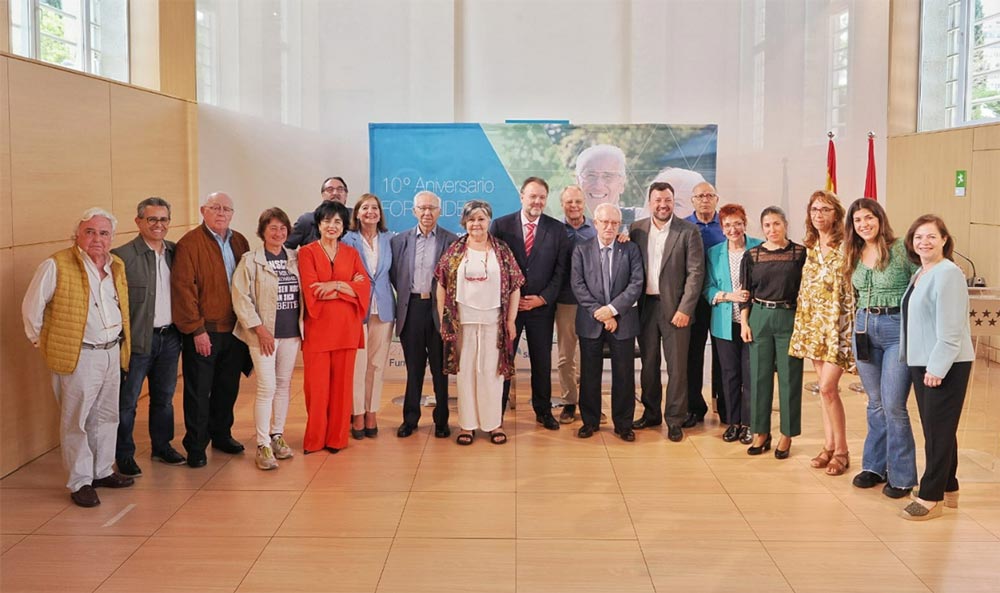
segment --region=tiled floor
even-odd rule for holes
[[[790,460],[747,456],[742,445],[724,443],[716,417],[689,431],[681,444],[667,441],[663,431],[640,431],[636,443],[623,443],[606,427],[590,440],[576,439],[573,426],[553,433],[536,426],[527,404],[508,415],[509,444],[495,447],[480,435],[470,448],[430,436],[429,409],[418,433],[406,440],[394,437],[401,411],[389,401],[403,390],[397,381],[386,386],[379,438],[355,441],[341,454],[297,455],[270,473],[256,470],[250,454],[231,456],[210,452],[206,468],[170,467],[150,462],[144,422],[138,422],[139,461],[145,473],[131,490],[101,490],[102,504],[94,510],[71,505],[57,449],[0,480],[0,592],[366,592],[471,591],[524,592],[894,591],[974,592],[999,590],[1000,566],[1000,367],[979,362],[959,433],[961,508],[929,523],[909,523],[896,516],[904,503],[852,487],[865,433],[865,397],[846,388],[854,376],[842,381],[853,455],[849,474],[831,478],[807,465],[819,448],[822,432],[818,398],[804,395],[804,435],[795,439]],[[237,408],[236,436],[252,448],[252,381],[246,381]],[[287,434],[289,442],[300,446],[305,416],[301,389],[293,396]],[[910,402],[917,442],[923,444],[914,404]]]

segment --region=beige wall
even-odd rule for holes
[[[102,206],[120,218],[116,245],[135,238],[134,205],[149,195],[161,195],[174,205],[171,237],[175,239],[198,221],[196,191],[196,108],[194,103],[11,56],[0,56],[0,309],[0,463],[0,475],[4,475],[58,444],[56,405],[41,357],[24,337],[19,304],[38,262],[68,244],[74,219],[88,206]]]

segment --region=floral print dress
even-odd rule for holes
[[[846,259],[843,251],[840,247],[832,249],[825,254],[818,246],[807,248],[806,262],[802,271],[802,279],[798,298],[793,331],[788,354],[798,358],[819,360],[835,364],[850,372],[855,372],[855,363],[851,347],[853,300],[853,288],[845,281],[844,270]]]

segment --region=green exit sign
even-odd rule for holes
[[[954,195],[958,197],[963,197],[966,195],[967,179],[967,172],[964,170],[956,170],[955,175],[955,188]]]

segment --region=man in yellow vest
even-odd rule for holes
[[[122,488],[133,485],[134,480],[113,471],[119,413],[118,404],[121,370],[128,368],[130,345],[128,294],[123,261],[109,252],[117,223],[113,215],[99,207],[84,212],[73,234],[74,246],[57,252],[40,264],[29,286],[22,304],[22,316],[27,337],[40,350],[53,376],[53,388],[60,407],[60,439],[63,461],[69,473],[68,487],[74,503],[82,507],[94,507],[101,503],[94,487]]]

